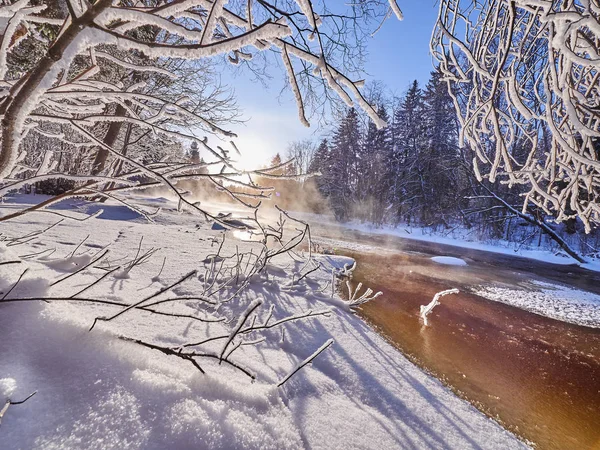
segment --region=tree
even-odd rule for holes
[[[310,167],[314,159],[317,148],[311,140],[304,140],[296,141],[289,144],[286,153],[286,158],[294,161],[295,174],[299,175],[310,173]]]
[[[318,174],[316,181],[317,187],[320,193],[326,198],[330,196],[331,192],[330,176],[332,168],[331,165],[331,155],[329,143],[327,139],[323,139],[317,148],[314,157],[309,166],[309,173]]]
[[[200,162],[200,157],[198,143],[195,141],[193,141],[190,147],[189,156],[190,159],[192,163],[196,164]]]
[[[461,189],[460,182],[464,175],[460,173],[461,169],[458,151],[458,126],[451,96],[449,94],[441,72],[437,70],[432,72],[423,95],[423,116],[425,143],[419,155],[419,172],[421,177],[422,217],[421,222],[429,224],[438,222],[446,223],[444,216],[456,208],[457,203],[461,201],[460,197]]]
[[[272,159],[270,165],[271,166],[279,166],[282,164],[282,160],[280,155],[278,152]]]
[[[499,179],[511,186],[522,185],[528,187],[523,203],[523,213],[532,204],[553,215],[557,221],[565,221],[575,217],[581,219],[588,233],[600,220],[600,115],[598,81],[600,70],[600,12],[597,2],[573,1],[502,0],[494,2],[479,0],[442,0],[431,46],[449,86],[461,124],[464,141],[475,153],[473,164],[479,180],[486,177],[492,182]]]
[[[332,92],[347,104],[358,104],[380,127],[385,125],[360,92],[361,83],[352,81],[357,65],[348,63],[348,75],[334,65],[347,63],[369,31],[369,26],[388,16],[390,8],[400,17],[399,10],[393,1],[367,0],[357,5],[330,7],[320,3],[321,12],[314,11],[311,2],[289,2],[282,6],[261,2],[234,2],[226,7],[224,1],[195,0],[183,3],[178,0],[162,2],[148,1],[137,6],[106,0],[80,4],[69,0],[64,3],[49,2],[30,7],[26,1],[0,7],[3,36],[0,51],[2,138],[0,157],[0,196],[29,183],[55,178],[67,178],[76,184],[61,196],[109,196],[117,198],[120,190],[164,185],[179,197],[181,206],[213,218],[209,211],[190,201],[175,187],[179,180],[206,176],[220,189],[226,189],[243,204],[251,205],[227,186],[240,186],[253,192],[242,195],[258,200],[266,196],[264,187],[239,181],[242,171],[235,168],[229,155],[238,151],[233,143],[231,149],[213,148],[189,129],[200,124],[206,130],[229,140],[235,137],[211,112],[215,109],[199,103],[189,92],[193,70],[220,55],[233,64],[243,64],[265,51],[281,59],[297,103],[301,121],[307,125],[313,97],[329,98]],[[158,156],[140,159],[129,156],[127,150],[132,144],[150,138],[161,147],[177,146],[177,142],[196,142],[212,159],[205,164],[223,168],[217,174],[202,173],[180,161],[161,161]],[[78,165],[72,174],[63,173],[52,161],[54,156],[36,158],[32,166],[24,166],[27,137],[31,134],[43,136],[73,154],[82,149],[88,149],[85,171]],[[179,83],[182,66],[188,67],[186,84]],[[46,39],[34,45],[35,36],[45,32]],[[36,51],[25,54],[24,47],[33,45]]]
[[[394,139],[392,156],[388,166],[390,172],[386,178],[393,178],[390,194],[390,199],[395,208],[396,221],[399,222],[403,218],[410,222],[413,216],[417,215],[420,203],[419,199],[422,195],[420,174],[417,167],[418,157],[424,141],[423,94],[416,79],[409,88],[406,95],[394,113],[393,134]]]
[[[392,148],[392,142],[390,128],[377,129],[376,125],[371,121],[368,122],[366,134],[361,145],[357,164],[359,175],[357,189],[358,207],[357,216],[372,223],[380,225],[383,223],[388,200],[388,185],[383,181],[388,170],[386,163],[391,154]],[[387,121],[389,117],[384,106],[380,105],[378,109],[378,115]]]
[[[330,184],[329,189],[329,196],[330,204],[336,218],[341,221],[349,220],[352,206],[357,194],[358,178],[363,175],[358,172],[358,161],[357,157],[360,151],[361,143],[360,125],[358,115],[354,108],[350,108],[333,136],[329,159],[329,168],[328,166]]]
[[[233,64],[241,64],[269,51],[283,62],[302,122],[308,125],[312,98],[328,99],[332,92],[348,105],[360,105],[378,126],[386,125],[362,96],[355,65],[347,63],[357,48],[361,48],[371,22],[377,26],[393,12],[400,18],[401,13],[393,0],[366,0],[347,6],[320,4],[316,13],[310,0],[271,3],[264,1],[232,2],[226,6],[226,0],[144,0],[135,3],[117,0],[75,1],[24,0],[0,5],[0,114],[2,118],[0,157],[0,196],[29,184],[58,178],[71,181],[73,188],[29,208],[0,217],[2,222],[73,196],[112,198],[149,218],[149,213],[119,197],[121,191],[162,187],[176,195],[180,209],[189,209],[225,227],[255,230],[263,235],[257,249],[231,254],[218,244],[194,270],[140,300],[88,297],[87,290],[108,277],[118,284],[128,278],[131,270],[145,263],[158,249],[143,250],[143,238],[134,257],[125,263],[107,259],[108,248],[97,251],[84,266],[75,254],[87,237],[65,259],[72,271],[40,289],[19,293],[19,284],[28,280],[26,267],[2,297],[2,303],[25,301],[59,301],[110,306],[116,312],[95,318],[90,329],[126,314],[129,318],[142,311],[151,316],[204,324],[208,340],[224,343],[219,352],[199,350],[205,341],[174,346],[157,344],[132,335],[120,335],[122,339],[188,362],[203,374],[204,361],[216,361],[215,366],[227,365],[252,380],[256,375],[231,359],[232,353],[243,345],[256,345],[263,340],[249,342],[243,337],[278,327],[286,323],[331,314],[329,309],[272,320],[276,304],[266,309],[263,297],[240,295],[252,285],[270,277],[265,271],[279,256],[293,254],[294,261],[300,262],[295,250],[310,238],[309,226],[281,210],[276,226],[261,226],[256,209],[274,189],[255,183],[256,178],[285,178],[281,165],[249,172],[237,169],[229,155],[238,151],[219,111],[220,96],[213,97],[213,107],[199,101],[189,84],[201,63],[223,57]],[[230,214],[213,214],[176,184],[197,179],[206,180],[256,213],[245,221],[232,219]],[[82,272],[102,267],[104,274],[67,298],[52,297],[46,290]],[[183,304],[195,314],[210,306],[229,305],[227,315],[219,319],[158,309],[162,304]],[[311,256],[295,266],[288,288],[306,282],[308,275],[320,266]],[[188,281],[194,285],[192,297],[155,298]],[[183,149],[193,144],[212,160],[187,161]],[[3,243],[25,243],[51,228],[16,237],[1,237]],[[226,148],[208,145],[208,139],[194,134],[198,132],[215,134],[227,141]],[[44,153],[33,155],[29,134],[44,137]],[[350,309],[371,298],[371,290],[347,303]],[[66,172],[60,154],[70,152],[73,173]],[[331,344],[330,340],[301,364],[307,365]],[[223,323],[223,335],[215,335],[210,324]],[[9,264],[24,267],[31,261],[20,257]],[[280,381],[281,387],[299,368]],[[237,303],[237,313],[232,315],[230,305]]]

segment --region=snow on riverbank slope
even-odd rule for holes
[[[201,300],[211,282],[207,270],[220,262],[213,256],[221,244],[222,231],[212,230],[196,216],[176,213],[173,203],[160,200],[163,212],[153,225],[130,215],[122,222],[123,210],[107,203],[101,217],[82,222],[68,220],[31,239],[25,238],[0,252],[1,262],[21,261],[0,266],[0,290],[6,294],[27,267],[27,273],[6,299],[46,296],[65,299],[87,289],[77,297],[131,304],[155,294],[195,269],[197,273],[155,299],[178,297],[182,300],[156,306],[162,313],[180,315],[176,317],[133,310],[111,321],[100,322],[90,333],[89,328],[97,316],[107,317],[123,309],[111,304],[65,301],[0,302],[0,376],[14,401],[38,391],[26,404],[10,407],[0,426],[1,449],[179,449],[412,448],[501,449],[526,447],[509,433],[413,365],[330,294],[331,270],[349,262],[338,257],[317,257],[322,267],[298,282],[304,262],[286,256],[272,261],[263,276],[251,280],[240,297],[214,306]],[[259,300],[263,302],[248,323],[271,323],[291,317],[327,312],[233,340],[230,360],[257,378],[253,381],[239,370],[212,357],[198,358],[205,375],[187,361],[116,338],[120,335],[176,350],[215,336],[230,336],[241,318]],[[111,268],[151,249],[158,249],[147,262],[126,273],[121,269],[109,274],[99,263],[53,286],[49,285],[105,250]],[[44,229],[59,219],[51,214],[33,213],[1,224],[2,236],[13,238]],[[334,344],[280,388],[275,384],[330,338]],[[226,239],[220,254],[229,256],[258,250],[258,244]],[[207,356],[223,350],[224,338],[194,347]],[[225,299],[234,286],[230,285],[211,298]]]

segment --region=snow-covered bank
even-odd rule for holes
[[[64,266],[48,262],[109,250],[108,260],[116,262],[131,259],[139,250],[160,249],[144,265],[132,269],[129,277],[107,277],[86,291],[84,296],[133,303],[169,285],[193,269],[199,274],[174,288],[172,294],[189,300],[164,305],[162,311],[211,319],[227,319],[208,323],[135,311],[87,331],[95,317],[114,314],[115,306],[67,301],[11,303],[0,304],[0,379],[15,381],[5,383],[16,400],[38,390],[38,394],[23,405],[11,407],[1,426],[2,449],[184,449],[405,448],[525,448],[519,440],[411,363],[355,315],[347,312],[325,286],[331,278],[331,266],[340,267],[350,261],[333,256],[319,257],[323,267],[296,284],[299,265],[286,256],[267,268],[268,277],[250,284],[241,299],[220,304],[218,309],[201,307],[191,299],[199,295],[208,255],[216,253],[222,235],[196,217],[171,211],[171,203],[163,201],[165,210],[152,225],[137,217],[125,222],[111,219],[121,214],[108,202],[101,217],[82,222],[66,221],[31,241],[5,249],[1,257],[22,262],[1,267],[2,290],[12,287],[26,266],[30,270],[8,298],[44,292],[51,297],[68,297],[80,291],[107,271],[92,267],[51,288],[47,283],[65,277]],[[238,347],[233,359],[257,377],[255,381],[216,360],[200,360],[204,375],[186,361],[115,338],[119,336],[132,337],[173,349],[234,329],[239,314],[259,298],[265,303],[255,321],[264,321],[273,305],[273,321],[318,310],[331,312],[248,337],[244,342],[264,337],[265,341]],[[33,213],[2,224],[2,235],[15,237],[48,227],[58,219],[52,214]],[[280,388],[275,387],[291,370],[331,338],[334,344]],[[247,250],[256,244],[228,239],[222,251],[228,255]],[[207,344],[206,352],[218,351],[223,345]],[[165,257],[165,269],[159,274]]]
[[[312,219],[319,224],[330,224],[335,227],[377,235],[388,235],[405,239],[443,244],[463,248],[522,257],[554,264],[567,265],[579,265],[589,270],[600,272],[600,260],[592,258],[586,258],[588,262],[583,265],[561,251],[553,251],[549,247],[529,248],[520,244],[500,239],[483,242],[479,241],[467,230],[459,228],[446,232],[433,232],[430,228],[406,226],[400,225],[396,227],[386,226],[378,227],[368,224],[355,221],[344,223],[337,222],[331,217],[305,213],[300,215],[308,220]]]
[[[407,239],[445,244],[463,248],[471,249],[516,256],[557,264],[576,264],[591,270],[600,271],[600,263],[596,260],[591,260],[586,264],[580,264],[572,258],[565,254],[554,252],[548,249],[540,249],[526,248],[517,244],[502,240],[495,240],[489,243],[485,242],[480,242],[471,238],[466,230],[458,230],[454,231],[449,235],[434,233],[427,229],[418,227],[385,227],[379,228],[368,225],[357,223],[349,223],[343,225],[350,229],[375,234],[387,234]]]
[[[496,286],[480,286],[473,288],[472,292],[487,299],[504,303],[547,317],[579,325],[600,328],[600,296],[587,292],[564,286],[537,281],[533,281],[526,288],[520,289]]]

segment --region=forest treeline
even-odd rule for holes
[[[363,114],[352,108],[334,124],[330,132],[320,141],[304,141],[291,144],[286,156],[301,161],[290,166],[286,173],[320,173],[317,177],[296,181],[274,181],[277,193],[276,201],[285,207],[323,213],[325,206],[341,222],[355,220],[376,225],[425,227],[439,233],[450,233],[455,229],[466,231],[479,240],[502,239],[529,246],[544,246],[549,243],[559,249],[561,239],[567,242],[580,254],[596,254],[599,240],[597,228],[587,235],[577,218],[558,224],[553,221],[553,217],[531,204],[523,211],[523,194],[527,189],[519,185],[509,186],[500,182],[478,181],[473,171],[473,152],[459,145],[459,126],[452,98],[440,73],[434,70],[424,87],[414,80],[401,98],[387,102],[382,100],[380,85],[372,94],[380,117],[389,122],[387,127],[379,129]],[[513,149],[514,154],[527,154],[531,149],[524,140],[522,149]],[[539,139],[540,153],[548,141]],[[279,163],[283,160],[278,154],[271,163]]]

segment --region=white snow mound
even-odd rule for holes
[[[432,257],[431,260],[439,264],[449,265],[456,266],[468,266],[467,262],[462,259],[453,257],[445,256],[438,256],[436,257]]]
[[[3,398],[6,399],[10,398],[17,388],[17,384],[15,379],[11,378],[4,378],[0,380],[0,402]]]

